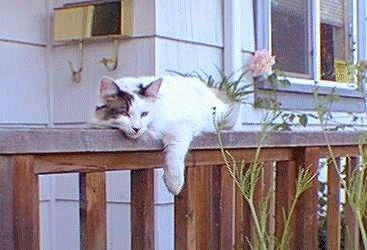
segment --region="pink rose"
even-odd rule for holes
[[[275,61],[275,57],[270,55],[268,51],[264,49],[264,50],[255,51],[255,52],[249,64],[249,68],[252,73],[253,77],[257,76],[271,73],[272,69],[273,64],[274,66]]]

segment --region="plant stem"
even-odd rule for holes
[[[266,250],[268,249],[266,244],[262,230],[260,225],[256,211],[255,204],[254,206],[253,199],[250,200],[247,200],[252,216],[255,226],[257,234],[259,238],[259,241],[261,245],[261,249]]]
[[[360,232],[361,234],[364,247],[365,250],[367,246],[367,234],[365,229],[365,225],[364,225],[362,216],[360,212],[358,211],[354,212],[356,213],[357,222],[359,226],[360,230],[361,228]]]

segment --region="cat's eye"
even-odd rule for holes
[[[141,115],[141,117],[145,117],[150,113],[148,112],[142,112]]]

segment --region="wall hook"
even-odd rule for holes
[[[75,83],[80,83],[81,79],[81,74],[83,70],[84,52],[84,45],[82,40],[80,41],[79,42],[79,65],[80,65],[76,70],[74,67],[71,61],[68,61],[70,68],[70,69],[72,73],[72,81]]]
[[[104,65],[108,71],[113,71],[117,69],[118,65],[118,48],[119,44],[118,39],[114,39],[113,44],[114,49],[113,53],[114,53],[112,57],[110,58],[103,57],[100,61],[100,63],[104,64]]]

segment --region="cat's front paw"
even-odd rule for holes
[[[165,171],[163,178],[165,184],[169,192],[173,194],[173,195],[177,195],[182,191],[184,184],[184,177],[183,175],[175,174],[168,173]]]

